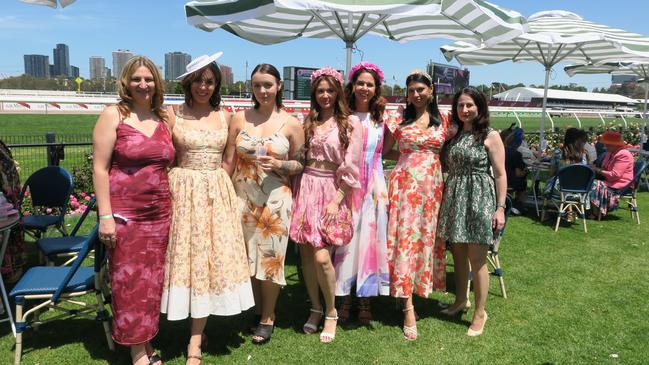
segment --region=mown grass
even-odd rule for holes
[[[418,323],[420,337],[414,342],[405,341],[400,333],[402,314],[391,297],[373,300],[375,320],[369,327],[339,325],[336,340],[331,344],[319,344],[317,335],[302,335],[301,326],[309,313],[305,288],[298,278],[296,257],[290,246],[287,261],[288,284],[281,292],[277,309],[277,325],[270,344],[255,347],[245,331],[248,316],[210,317],[206,331],[210,343],[204,350],[204,364],[304,364],[391,364],[395,363],[432,364],[646,364],[646,347],[649,330],[649,308],[646,304],[649,270],[649,192],[639,194],[643,224],[637,225],[626,210],[618,210],[601,222],[588,220],[589,234],[584,234],[580,224],[563,224],[555,234],[551,219],[541,224],[535,216],[511,217],[500,250],[509,298],[502,299],[496,278],[492,277],[487,308],[489,315],[485,334],[477,339],[464,335],[473,311],[458,319],[449,319],[439,314],[439,304],[453,301],[452,262],[449,254],[447,284],[450,293],[435,292],[428,300],[418,299],[415,304],[421,318]],[[37,332],[29,331],[24,334],[24,364],[129,364],[127,348],[121,347],[114,353],[107,349],[100,324],[92,320],[81,319],[53,322],[44,326]],[[161,330],[154,344],[168,364],[184,364],[189,325],[187,321],[170,322],[161,316]],[[13,360],[13,337],[5,323],[0,325],[0,362],[10,364]]]

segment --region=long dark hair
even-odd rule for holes
[[[283,84],[281,80],[280,74],[276,67],[270,64],[264,63],[257,65],[253,70],[250,76],[251,84],[253,75],[258,72],[263,74],[267,74],[271,75],[275,78],[278,85],[278,88],[275,99],[275,104],[278,109],[283,107],[283,101],[282,96],[283,88]],[[254,104],[254,109],[258,109],[260,104],[252,91],[252,100]]]
[[[317,121],[321,110],[316,98],[316,93],[317,87],[322,80],[326,81],[333,87],[337,94],[334,104],[334,118],[337,124],[339,133],[339,141],[345,150],[349,144],[349,139],[348,135],[353,129],[348,119],[351,112],[346,102],[342,86],[334,77],[327,75],[321,75],[311,84],[311,110],[304,122],[305,138],[305,146],[308,148],[315,129],[315,121]]]
[[[584,154],[584,147],[587,137],[587,135],[585,131],[575,128],[568,128],[565,133],[564,138],[564,142],[562,148],[561,147],[562,158],[570,162],[575,163],[579,163],[582,161]]]
[[[211,70],[214,76],[215,84],[215,89],[209,100],[209,104],[216,110],[218,110],[221,102],[221,96],[220,92],[222,81],[222,75],[218,66],[215,62],[211,62],[210,64],[186,76],[182,79],[181,84],[185,97],[185,102],[189,107],[193,107],[193,97],[191,91],[192,83],[197,80],[201,81],[203,74],[207,69]]]
[[[426,108],[429,114],[429,120],[428,127],[435,126],[439,126],[441,123],[441,118],[437,102],[436,89],[429,76],[422,73],[412,73],[406,79],[406,88],[413,82],[423,83],[432,89],[429,99],[428,104]],[[401,125],[408,125],[416,121],[417,117],[415,108],[413,104],[407,103],[405,110],[404,109]]]
[[[369,102],[369,111],[373,120],[378,123],[382,123],[383,119],[383,114],[385,110],[386,102],[385,98],[382,95],[381,84],[378,76],[375,71],[369,69],[359,68],[352,76],[352,81],[345,86],[345,93],[348,105],[351,110],[355,110],[355,103],[354,86],[359,76],[364,72],[369,73],[373,78],[375,86],[375,94]]]
[[[463,95],[470,96],[478,109],[478,113],[476,117],[472,122],[472,126],[471,130],[474,137],[475,142],[484,142],[485,139],[488,133],[488,129],[490,125],[488,106],[485,95],[473,87],[467,87],[457,92],[454,96],[452,102],[452,121],[458,125],[458,132],[454,138],[458,137],[463,129],[463,122],[460,120],[457,106],[459,98]]]

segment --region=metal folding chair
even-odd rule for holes
[[[64,223],[64,217],[67,210],[69,200],[73,187],[73,180],[72,176],[66,169],[56,166],[48,166],[33,173],[27,180],[24,185],[21,193],[20,202],[21,219],[25,231],[37,239],[44,235],[51,226],[57,229],[65,236],[67,234]],[[22,205],[27,189],[31,198],[31,204],[33,208],[45,209],[49,208],[57,211],[57,214],[34,214],[26,216],[22,216]]]
[[[640,219],[638,209],[638,205],[636,195],[638,189],[640,185],[642,175],[647,168],[647,161],[642,159],[639,160],[634,163],[634,176],[631,182],[624,187],[617,190],[617,194],[619,194],[621,199],[625,200],[630,211],[632,219],[636,220],[638,225],[640,223]]]
[[[495,234],[493,242],[489,246],[487,256],[487,261],[492,270],[494,270],[489,273],[494,276],[498,277],[501,293],[504,299],[507,299],[506,289],[503,276],[503,272],[499,258],[499,248],[505,230],[512,206],[512,200],[508,195],[506,199],[505,218],[505,225],[502,230],[496,233]],[[467,298],[469,298],[472,276],[470,270],[468,277],[469,282],[467,286]]]
[[[548,204],[552,203],[558,211],[555,227],[555,231],[558,231],[560,221],[570,209],[575,209],[583,222],[584,232],[587,233],[587,227],[585,210],[588,194],[595,178],[595,174],[593,170],[587,166],[578,164],[574,164],[563,167],[557,172],[558,186],[557,190],[552,189],[552,191],[545,195],[541,220],[544,220]]]
[[[41,238],[37,240],[37,245],[48,266],[53,265],[56,260],[60,258],[68,257],[68,260],[61,265],[68,265],[75,259],[87,236],[77,236],[78,231],[84,222],[89,213],[93,208],[96,201],[96,197],[92,197],[70,234],[69,236],[57,237],[51,237]]]
[[[114,344],[112,340],[109,321],[110,317],[104,306],[105,301],[104,294],[107,290],[104,275],[106,263],[103,246],[98,239],[98,223],[85,239],[78,255],[71,266],[42,266],[30,268],[23,276],[9,294],[15,299],[16,307],[16,331],[15,364],[20,365],[22,353],[22,337],[25,330],[36,327],[56,319],[87,315],[96,311],[95,319],[102,322],[104,331],[110,350],[114,350]],[[44,321],[38,320],[38,314],[44,307],[62,312]],[[94,267],[81,267],[82,263],[92,248],[95,248],[95,254]],[[96,298],[96,304],[91,304],[77,298],[93,292]],[[29,309],[23,313],[27,301],[41,301]],[[34,314],[33,322],[28,321],[29,317]],[[66,302],[65,306],[59,305],[62,301]],[[69,309],[73,305],[80,309]]]

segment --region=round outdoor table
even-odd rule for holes
[[[20,218],[18,214],[16,214],[0,220],[0,261],[4,259],[4,254],[8,245],[11,229],[19,222]],[[0,277],[0,287],[2,299],[5,311],[7,314],[7,318],[0,319],[0,322],[9,321],[15,338],[16,334],[15,325],[8,299],[7,293],[4,284],[4,280]]]

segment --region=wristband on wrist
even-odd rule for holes
[[[113,218],[113,214],[112,213],[108,213],[110,214],[100,215],[99,214],[98,219],[102,220],[107,219],[111,219]]]
[[[499,204],[498,206],[497,204],[497,209],[499,208],[503,208],[501,209],[506,210],[506,205],[504,204]]]

